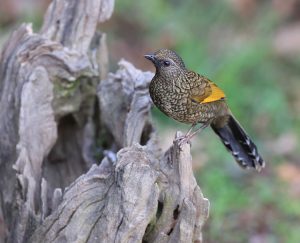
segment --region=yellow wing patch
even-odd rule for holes
[[[217,101],[226,98],[225,94],[224,93],[216,84],[211,81],[207,80],[208,82],[204,92],[202,95],[192,95],[191,97],[192,101],[202,104]]]
[[[197,101],[202,104],[211,102],[223,99],[226,97],[223,91],[224,90],[222,90],[214,83],[210,81],[209,83],[211,90],[210,94],[204,99],[200,101],[201,100]]]
[[[226,97],[224,92],[215,84],[213,82],[209,82],[211,89],[211,94],[207,97],[201,102],[199,103],[207,103],[215,101],[222,99],[224,99]]]

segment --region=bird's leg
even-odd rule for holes
[[[188,131],[184,136],[187,137],[185,136],[190,136],[188,135],[192,132],[193,128],[198,124],[196,123],[192,124],[192,125]]]
[[[198,123],[196,123],[192,124],[192,125],[186,134],[175,139],[175,141],[178,141],[178,143],[180,146],[187,142],[188,142],[188,141],[187,137],[188,138],[190,133],[191,133],[193,129],[197,124]]]
[[[209,124],[210,123],[204,123],[192,133],[188,135],[189,139],[189,140],[198,133],[199,133],[205,129]]]
[[[209,123],[205,123],[203,124],[198,128],[194,131],[193,132],[193,128],[198,124],[196,123],[191,126],[191,127],[185,135],[177,139],[179,140],[178,145],[181,146],[186,143],[189,142],[192,137],[203,130],[207,127]]]

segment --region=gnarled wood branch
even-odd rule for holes
[[[0,58],[0,162],[0,227],[2,222],[5,227],[0,233],[0,241],[15,242],[182,242],[201,242],[202,238],[201,228],[208,215],[209,202],[203,196],[193,176],[189,144],[179,148],[176,141],[166,153],[162,153],[150,117],[151,102],[148,92],[148,84],[154,74],[138,70],[131,64],[123,60],[119,64],[120,68],[116,73],[107,75],[108,57],[105,34],[97,30],[97,26],[111,16],[114,4],[114,0],[54,0],[47,11],[42,29],[38,34],[33,33],[30,25],[24,24],[14,31],[3,48]]]

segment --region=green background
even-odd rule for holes
[[[116,1],[115,11],[111,19],[99,28],[108,33],[108,46],[110,53],[111,71],[116,70],[118,60],[122,57],[134,63],[139,69],[155,71],[152,66],[142,55],[163,48],[171,48],[181,55],[187,67],[214,80],[226,93],[229,105],[233,113],[256,143],[266,161],[266,168],[260,173],[240,169],[212,131],[207,129],[192,140],[192,151],[195,174],[205,197],[209,199],[211,204],[209,221],[204,225],[204,242],[300,242],[300,160],[299,151],[300,111],[300,14],[298,8],[292,5],[300,1],[281,1],[235,0],[204,0],[200,1],[160,0]],[[0,45],[7,38],[7,34],[21,22],[28,21],[33,23],[37,31],[41,23],[45,5],[28,7],[23,11],[19,11],[12,19],[4,14],[5,9],[0,10]],[[153,119],[164,148],[170,146],[176,130],[187,131],[189,127],[175,122],[154,108]],[[35,1],[22,1],[29,4]],[[299,44],[297,48],[297,37]]]

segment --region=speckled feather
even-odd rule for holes
[[[150,95],[155,105],[163,112],[170,117],[178,121],[189,124],[200,123],[207,123],[217,116],[223,116],[228,114],[227,104],[224,99],[224,97],[214,102],[204,103],[197,102],[199,100],[203,100],[211,95],[212,90],[210,85],[211,81],[201,75],[189,70],[185,69],[184,65],[178,64],[179,68],[170,73],[168,72],[162,74],[162,72],[157,70],[156,74],[152,80],[149,87]],[[158,58],[163,58],[161,53]],[[194,97],[198,97],[197,101]]]
[[[184,62],[175,52],[167,49],[162,49],[153,54],[144,56],[148,59],[152,61],[156,68],[156,73],[149,86],[149,92],[154,104],[164,113],[168,116],[180,122],[191,124],[202,123],[206,125],[210,125],[216,134],[218,135],[225,146],[232,154],[239,165],[244,168],[254,168],[259,171],[264,167],[265,163],[259,154],[257,148],[232,114],[227,105],[224,92],[214,83],[207,78],[197,73],[186,69]]]

